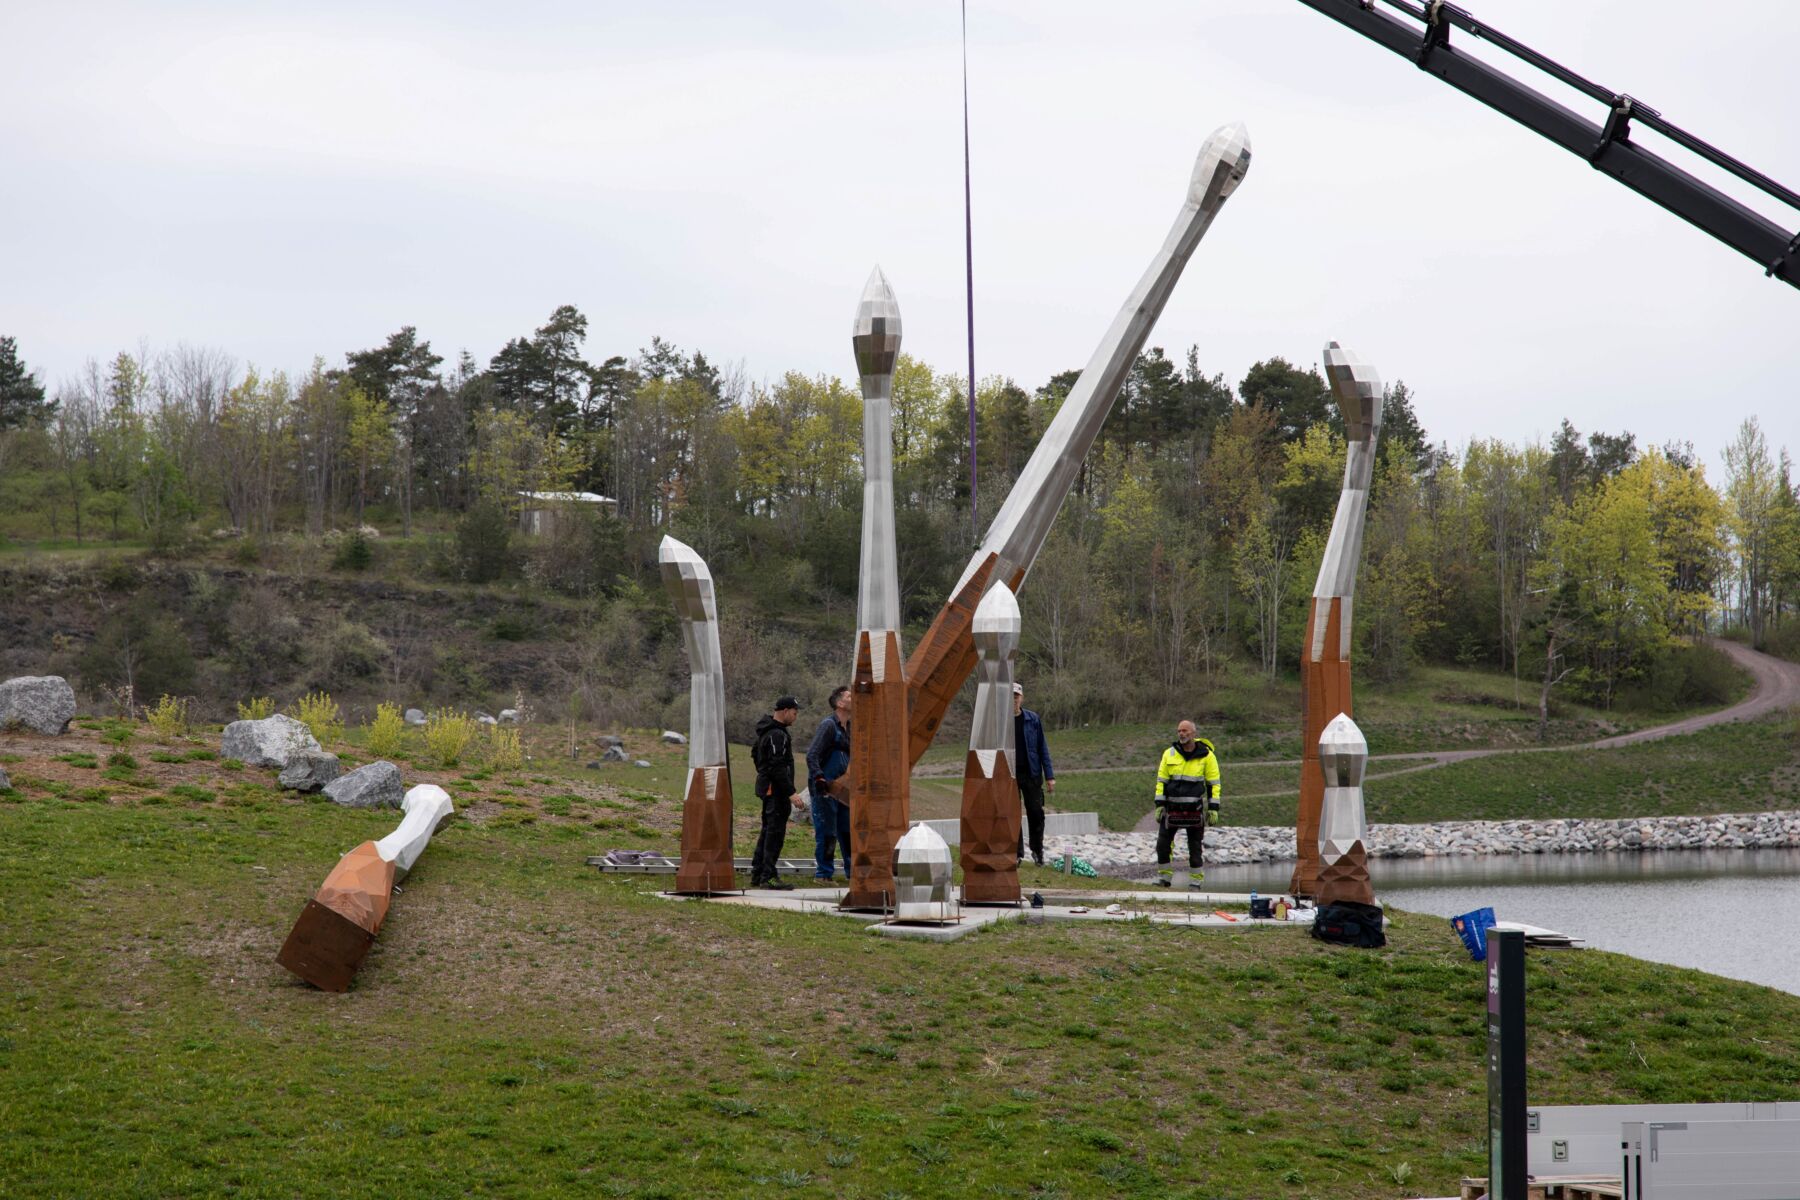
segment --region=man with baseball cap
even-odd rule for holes
[[[759,720],[751,753],[756,772],[755,792],[761,803],[761,828],[752,860],[751,887],[792,891],[792,885],[780,881],[777,869],[791,813],[804,809],[806,799],[795,787],[795,767],[790,729],[797,718],[798,700],[791,695],[783,695],[775,702],[772,712]]]

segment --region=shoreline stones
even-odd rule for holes
[[[302,751],[319,751],[321,747],[305,724],[284,714],[276,714],[259,720],[239,720],[226,726],[222,734],[221,753],[224,758],[240,760],[248,766],[286,768],[291,757]]]
[[[65,732],[76,711],[75,697],[72,689],[64,678],[56,676],[25,676],[9,679],[0,684],[0,730],[25,729],[50,736],[60,736]]]
[[[1371,859],[1541,855],[1705,849],[1776,849],[1800,847],[1800,810],[1762,813],[1605,819],[1564,818],[1502,821],[1461,821],[1424,824],[1371,824],[1366,841]],[[1214,827],[1205,838],[1205,862],[1210,866],[1293,860],[1295,835],[1292,827]],[[1074,836],[1066,839],[1075,854],[1097,864],[1135,866],[1155,863],[1155,833],[1127,832]]]
[[[400,769],[391,762],[379,760],[346,773],[327,783],[321,789],[324,795],[338,805],[352,808],[401,807],[404,799],[404,789]]]
[[[290,755],[288,763],[278,776],[278,783],[285,789],[308,793],[317,792],[340,776],[340,762],[337,755],[321,750],[302,750]]]

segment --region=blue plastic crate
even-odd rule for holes
[[[1486,961],[1486,930],[1497,923],[1494,911],[1491,907],[1485,907],[1451,918],[1451,923],[1474,961]]]

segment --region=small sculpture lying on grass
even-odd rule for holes
[[[324,991],[345,992],[387,916],[396,880],[407,875],[440,824],[454,812],[450,796],[437,785],[420,784],[407,791],[403,803],[405,817],[393,833],[377,841],[363,843],[343,856],[299,917],[275,961],[297,976]]]

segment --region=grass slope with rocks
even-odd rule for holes
[[[515,773],[409,764],[407,781],[443,780],[460,806],[412,872],[351,992],[328,996],[296,982],[272,961],[293,920],[341,852],[392,827],[398,814],[349,810],[274,789],[272,775],[206,757],[217,736],[158,742],[122,722],[94,722],[62,739],[0,734],[13,789],[0,794],[0,979],[0,1194],[43,1196],[597,1195],[623,1197],[1185,1197],[1202,1200],[1443,1195],[1483,1161],[1484,978],[1442,921],[1400,914],[1383,952],[1328,948],[1292,931],[1218,933],[1147,926],[1006,926],[945,946],[879,941],[849,921],[659,900],[644,877],[602,877],[581,859],[621,840],[672,847],[677,802],[643,778],[676,767],[679,756],[633,734],[658,767],[585,772],[538,754]],[[1536,1103],[1768,1100],[1800,1077],[1800,997],[1596,951],[1531,956],[1531,1096]]]

